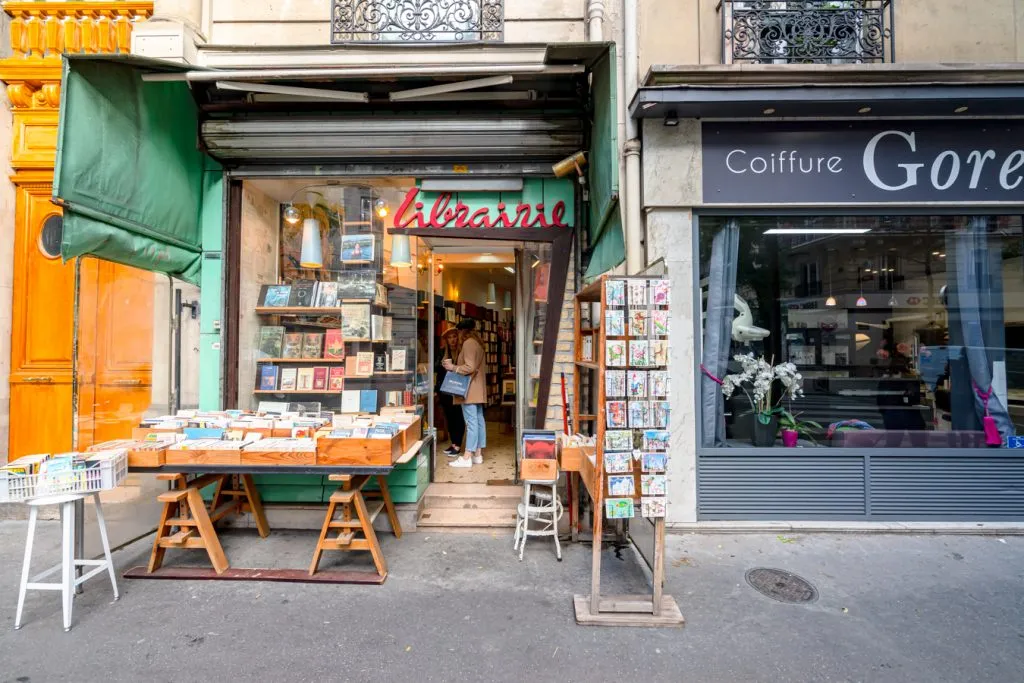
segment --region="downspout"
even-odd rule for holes
[[[603,42],[604,0],[589,0],[587,8],[588,30],[589,41],[594,42]]]
[[[641,166],[640,161],[641,143],[636,122],[629,113],[629,102],[636,92],[638,85],[638,0],[623,0],[623,18],[624,46],[623,55],[624,91],[620,98],[625,125],[626,139],[623,149],[625,159],[623,200],[626,261],[627,274],[639,273],[645,266],[642,220],[641,177]]]

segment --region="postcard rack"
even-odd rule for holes
[[[593,528],[591,594],[574,596],[575,617],[580,625],[631,626],[680,626],[685,622],[673,597],[664,594],[665,524],[670,407],[668,385],[670,281],[660,277],[603,276],[576,294],[574,317],[576,345],[573,402],[578,431],[596,436],[596,446],[580,459],[577,479],[582,481],[591,498]],[[605,519],[628,519],[642,515],[654,524],[653,582],[651,595],[601,596],[602,537]],[[635,523],[649,523],[643,518]]]

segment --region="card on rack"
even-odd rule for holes
[[[665,398],[669,396],[669,387],[668,372],[663,370],[653,370],[648,373],[649,379],[649,392],[651,397]]]
[[[650,346],[647,340],[629,340],[629,367],[646,367],[650,365]]]
[[[375,237],[373,234],[359,233],[347,234],[341,236],[341,258],[343,262],[365,262],[374,260]]]
[[[261,366],[260,371],[260,381],[259,388],[263,391],[273,391],[277,389],[278,373],[279,369],[276,365],[266,364]]]
[[[632,454],[629,452],[606,452],[603,457],[606,474],[620,474],[632,472],[633,465],[632,460]]]
[[[648,332],[648,316],[646,310],[631,310],[628,317],[629,321],[629,336],[640,337],[647,336]]]
[[[650,365],[658,367],[666,367],[668,363],[669,342],[666,340],[653,340],[649,342],[650,356]]]
[[[296,389],[299,391],[311,391],[313,388],[313,381],[314,373],[313,368],[309,367],[298,369]]]
[[[607,336],[621,336],[625,335],[625,312],[621,310],[608,310],[605,314],[605,332]]]
[[[646,496],[664,496],[667,492],[667,477],[663,474],[641,474],[641,495]]]
[[[280,378],[280,391],[292,391],[296,389],[297,379],[297,368],[282,368]]]
[[[406,371],[407,357],[407,349],[393,349],[391,357],[391,371]]]
[[[268,285],[263,295],[262,304],[265,307],[288,307],[291,290],[291,285]]]
[[[606,398],[614,398],[627,396],[626,370],[607,370],[605,374],[605,394]]]
[[[321,308],[334,308],[338,307],[339,303],[338,299],[339,283],[330,281],[323,281],[319,283],[315,306]]]
[[[668,336],[669,326],[668,310],[656,310],[651,312],[652,331],[655,336]]]
[[[646,398],[648,394],[648,375],[647,371],[639,370],[630,370],[625,372],[627,373],[627,393],[630,398]]]
[[[310,307],[313,302],[313,297],[316,281],[303,279],[292,282],[288,305],[290,307]]]
[[[285,332],[285,328],[281,326],[262,326],[259,333],[258,358],[282,358],[283,347],[283,343]]]
[[[340,366],[332,366],[329,371],[328,382],[328,389],[331,391],[340,391],[344,388],[345,367],[338,365]]]
[[[324,348],[323,357],[331,359],[345,359],[345,346],[343,337],[340,329],[327,329],[324,335]]]
[[[643,517],[648,518],[662,518],[666,516],[667,499],[664,497],[643,497],[641,500],[641,512]]]
[[[299,332],[295,333],[285,333],[283,340],[283,345],[281,358],[290,359],[298,359],[302,358],[303,344],[303,333]]]
[[[376,413],[378,409],[378,390],[361,390],[359,393],[359,412],[368,413]]]
[[[627,364],[626,349],[626,340],[606,340],[606,365],[610,367],[625,367]]]
[[[358,413],[360,405],[360,390],[343,390],[342,394],[341,409],[341,413]]]
[[[630,307],[642,307],[646,308],[648,304],[647,281],[642,279],[634,279],[628,281],[628,299]]]
[[[643,433],[643,450],[654,452],[667,452],[669,447],[670,433],[668,430],[645,430]]]
[[[324,335],[320,333],[305,333],[303,340],[303,358],[310,359],[317,359],[322,356],[323,338]]]
[[[605,498],[605,514],[608,519],[626,519],[634,517],[634,502],[632,498]]]
[[[643,400],[641,401],[628,401],[628,412],[629,428],[645,428],[651,426],[650,402]]]
[[[625,401],[606,401],[606,427],[610,429],[623,429],[629,427],[627,413],[627,405]]]
[[[620,307],[625,306],[625,281],[621,280],[614,280],[610,279],[606,281],[605,302],[607,307]]]
[[[325,366],[317,366],[313,368],[314,373],[313,378],[313,390],[318,391],[324,391],[327,389],[328,377],[328,368]]]
[[[635,486],[633,474],[625,475],[612,475],[608,476],[608,495],[615,497],[623,497],[635,495]]]
[[[367,352],[358,352],[356,355],[356,362],[355,375],[360,376],[370,376],[373,374],[374,362],[374,353],[371,351]]]
[[[633,448],[633,432],[627,429],[625,430],[605,430],[605,449],[608,451],[631,451]]]
[[[668,306],[670,302],[670,281],[665,279],[651,281],[651,286],[650,291],[652,304],[660,306]]]
[[[651,401],[651,422],[649,426],[660,429],[667,429],[669,425],[671,406],[670,401]]]
[[[662,473],[666,471],[667,461],[667,453],[663,452],[646,452],[642,454],[642,471],[646,473]]]

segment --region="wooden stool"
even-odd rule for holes
[[[261,537],[266,538],[269,534],[269,529],[259,497],[250,475],[239,475],[242,486],[241,490],[226,489],[228,474],[210,473],[189,481],[181,474],[158,474],[157,479],[175,482],[177,488],[161,494],[157,497],[164,505],[158,525],[148,568],[150,574],[160,568],[167,548],[192,549],[205,549],[215,570],[219,575],[229,568],[229,564],[218,537],[214,526],[218,521],[231,514],[252,513]],[[201,489],[211,484],[217,485],[208,509],[202,498]]]
[[[316,574],[323,550],[356,551],[370,551],[378,573],[381,577],[387,576],[387,566],[373,527],[373,522],[382,510],[386,510],[395,537],[401,538],[401,530],[390,495],[385,478],[378,475],[379,492],[369,492],[366,496],[360,491],[371,477],[367,475],[330,475],[329,480],[342,482],[342,486],[331,495],[322,530],[310,566],[309,575]],[[366,504],[365,497],[378,498],[369,509]],[[334,520],[339,505],[342,511],[342,519]],[[327,538],[333,528],[338,530],[337,537]],[[361,531],[363,538],[355,537]],[[356,520],[352,515],[354,507]]]

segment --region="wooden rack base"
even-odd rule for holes
[[[592,612],[592,596],[574,595],[575,616],[578,624],[583,625],[648,627],[682,627],[685,621],[674,599],[666,594],[662,596],[660,609],[654,610],[651,595],[603,596],[599,599],[599,612]]]
[[[383,578],[387,575],[387,565],[373,526],[374,520],[381,511],[385,511],[395,536],[401,538],[402,531],[390,495],[385,476],[376,477],[381,491],[364,493],[361,489],[371,477],[367,475],[330,475],[328,480],[341,482],[341,486],[331,495],[320,536],[308,572],[310,576],[316,574],[324,550],[353,551],[370,551],[378,574]],[[367,507],[366,498],[378,498],[372,506]],[[343,514],[339,520],[334,518],[339,510]],[[333,531],[338,532],[332,536]]]

